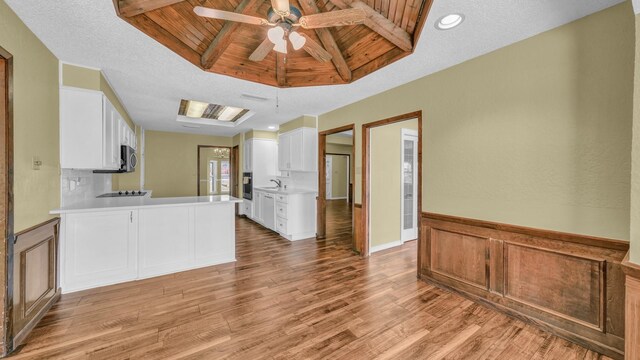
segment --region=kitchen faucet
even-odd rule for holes
[[[269,181],[274,182],[276,183],[278,188],[281,188],[282,187],[282,183],[281,180],[276,180],[272,179]]]

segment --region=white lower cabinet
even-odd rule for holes
[[[61,267],[62,272],[61,285],[65,292],[80,290],[132,280],[137,277],[137,233],[138,226],[137,211],[133,210],[97,212],[64,215],[64,230],[62,235],[64,240],[61,244]]]
[[[217,205],[152,207],[129,210],[118,210],[63,214],[60,246],[61,256],[61,284],[63,293],[71,292],[138,279],[152,277],[205,266],[235,261],[235,203]]]
[[[220,241],[224,239],[235,239],[235,213],[227,211],[226,207],[220,206],[201,206],[195,208],[195,224],[194,235],[195,265],[200,266],[211,265],[215,263],[219,263],[235,259],[235,241]]]
[[[292,241],[315,237],[316,235],[316,206],[315,193],[305,193],[301,194],[276,194],[276,204],[275,208],[276,216],[276,231],[286,238]]]
[[[253,209],[253,203],[251,200],[247,200],[245,199],[241,205],[242,207],[242,214],[252,219],[254,218]]]
[[[140,250],[139,261],[139,274],[141,278],[165,274],[188,267],[190,257],[193,253],[193,233],[194,229],[193,207],[169,207],[165,208],[139,209],[139,221],[140,231],[139,246]]]

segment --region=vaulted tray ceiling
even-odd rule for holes
[[[271,6],[270,1],[258,0],[114,0],[118,16],[203,70],[277,87],[294,87],[341,84],[350,83],[412,53],[433,0],[290,0],[290,4],[306,15],[353,8],[364,9],[366,18],[363,24],[317,29],[313,30],[300,28],[295,30],[322,46],[332,57],[326,62],[319,61],[302,49],[296,51],[289,47],[287,55],[271,50],[261,62],[248,59],[267,37],[268,27],[211,19],[198,16],[194,11],[195,6],[201,6],[240,13],[265,18]]]

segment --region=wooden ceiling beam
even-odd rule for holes
[[[342,79],[347,82],[350,82],[352,78],[352,74],[350,69],[347,64],[345,59],[333,36],[329,30],[325,28],[314,29],[326,51],[332,56],[331,60]],[[300,0],[299,2],[302,8],[304,14],[309,15],[320,13],[318,6],[314,0]]]
[[[239,22],[226,21],[222,29],[218,33],[201,57],[201,66],[205,69],[211,69],[219,59],[232,41],[233,34],[240,24]],[[244,0],[233,10],[237,13],[248,14],[256,11],[265,0]]]
[[[167,6],[169,6],[181,2],[185,0],[119,0],[117,3],[119,12],[121,16],[126,17],[132,17],[138,15],[161,8]]]
[[[368,27],[404,51],[409,52],[413,50],[413,44],[411,36],[403,29],[397,26],[395,23],[379,13],[368,5],[361,1],[341,0],[329,0],[340,9],[355,8],[361,9],[366,12],[367,17],[365,20],[364,25]]]
[[[279,87],[283,87],[286,86],[286,54],[280,53],[281,52],[276,52],[276,76],[277,82]]]

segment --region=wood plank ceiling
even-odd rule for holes
[[[113,0],[118,16],[203,70],[277,87],[293,87],[344,84],[352,82],[412,53],[428,14],[432,0],[290,0],[291,5],[301,10],[303,15],[353,8],[363,9],[367,17],[363,24],[310,30],[298,28],[298,32],[321,45],[332,56],[328,62],[320,62],[302,49],[295,51],[289,46],[287,55],[272,51],[260,62],[248,60],[251,55],[267,36],[268,27],[204,18],[194,14],[194,6],[203,6],[265,18],[271,5],[269,1],[261,0]]]

